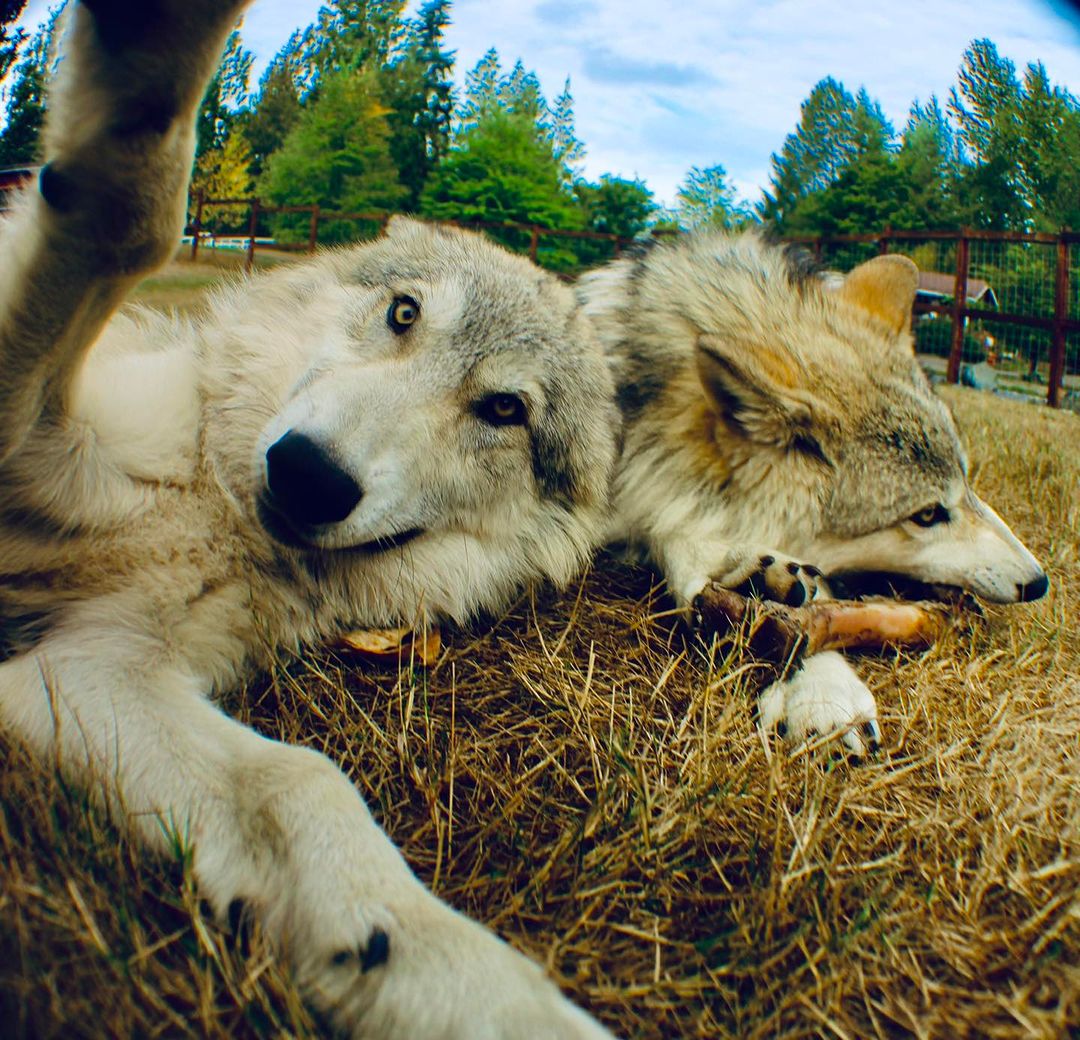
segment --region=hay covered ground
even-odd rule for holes
[[[886,746],[876,758],[855,767],[822,751],[792,751],[762,739],[751,722],[751,679],[735,658],[684,640],[652,575],[605,557],[571,589],[526,595],[503,617],[444,633],[444,652],[428,670],[395,660],[375,667],[322,651],[261,678],[230,699],[227,708],[267,734],[324,750],[347,770],[419,875],[441,895],[547,966],[567,993],[624,1037],[1061,1037],[1080,1031],[1080,419],[955,389],[947,393],[970,447],[975,488],[1001,511],[1051,573],[1051,593],[1038,604],[987,610],[985,619],[953,630],[930,652],[864,659],[860,666],[877,694]],[[169,863],[143,858],[121,832],[55,776],[32,768],[17,747],[0,746],[0,1034],[13,1037],[198,1036],[225,1038],[315,1035],[313,1024],[258,934],[234,938],[205,915],[182,850]]]

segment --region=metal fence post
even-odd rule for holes
[[[965,333],[968,270],[969,266],[969,241],[966,228],[961,229],[957,250],[956,267],[954,285],[954,296],[952,312],[952,339],[947,371],[947,381],[956,384],[959,379]]]
[[[1063,375],[1064,376],[1066,341],[1065,324],[1068,317],[1069,259],[1069,247],[1063,235],[1059,235],[1056,245],[1057,255],[1054,306],[1054,316],[1050,357],[1047,402],[1051,407],[1061,407]]]
[[[244,268],[246,272],[250,272],[254,266],[255,252],[255,241],[260,208],[260,201],[258,197],[254,197],[251,202],[251,206],[249,222],[249,238],[246,258]]]
[[[193,225],[192,246],[190,260],[196,261],[202,224],[203,209],[205,198],[205,194],[204,190],[200,188],[196,193],[196,207]]]

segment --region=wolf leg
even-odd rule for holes
[[[232,0],[144,0],[137,5],[105,0],[76,3],[63,21],[63,58],[51,93],[39,187],[23,192],[5,225],[0,283],[0,465],[12,456],[36,428],[45,428],[56,445],[56,459],[62,461],[71,440],[82,447],[69,419],[72,387],[83,360],[111,313],[138,279],[166,259],[175,248],[183,225],[187,184],[193,156],[195,116],[205,85],[215,69],[226,34],[245,4]],[[72,453],[85,465],[85,451]]]
[[[537,967],[482,928],[441,903],[422,886],[378,826],[348,779],[324,755],[265,739],[221,713],[205,699],[201,682],[170,657],[164,647],[142,634],[83,619],[51,634],[35,651],[0,664],[0,725],[80,782],[129,821],[148,845],[163,851],[178,841],[191,846],[198,887],[222,916],[239,899],[292,963],[308,997],[345,1033],[366,1038],[602,1037],[608,1034],[565,1000]]]
[[[777,730],[794,743],[818,736],[838,735],[850,752],[860,757],[878,748],[880,737],[873,694],[840,654],[830,651],[806,658],[792,678],[774,683],[761,693],[758,708],[760,726],[767,731]]]

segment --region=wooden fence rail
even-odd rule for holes
[[[881,232],[845,235],[794,236],[784,240],[810,249],[820,261],[826,261],[829,248],[846,245],[872,245],[882,254],[892,251],[896,243],[935,242],[956,243],[956,256],[952,302],[948,304],[922,304],[919,313],[936,313],[950,318],[952,326],[946,377],[950,383],[959,382],[967,321],[980,319],[1048,331],[1051,337],[1047,403],[1053,407],[1061,406],[1068,334],[1080,333],[1080,322],[1069,314],[1070,246],[1080,244],[1080,232],[1064,231],[1058,234],[989,231],[974,229],[905,231],[888,228]],[[1056,247],[1053,316],[1022,314],[969,305],[967,297],[972,242],[1024,243]],[[316,250],[320,221],[363,221],[376,224],[382,234],[391,215],[385,212],[347,213],[320,209],[319,205],[269,206],[257,198],[213,199],[198,191],[193,197],[191,258],[196,259],[206,206],[249,206],[245,267],[249,270],[254,262],[259,218],[266,213],[306,213],[310,214],[307,245],[289,245],[284,248]],[[604,232],[548,228],[516,221],[444,221],[468,229],[517,231],[529,236],[528,256],[537,263],[541,237],[611,242],[615,258],[636,240]]]

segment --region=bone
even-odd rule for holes
[[[750,598],[712,583],[696,598],[693,609],[699,630],[723,634],[746,627],[752,657],[778,666],[793,665],[806,656],[828,650],[855,649],[878,649],[889,646],[919,649],[932,645],[945,631],[949,613],[943,605],[930,602],[913,603],[884,600],[851,601],[835,600],[820,601],[797,607]]]

